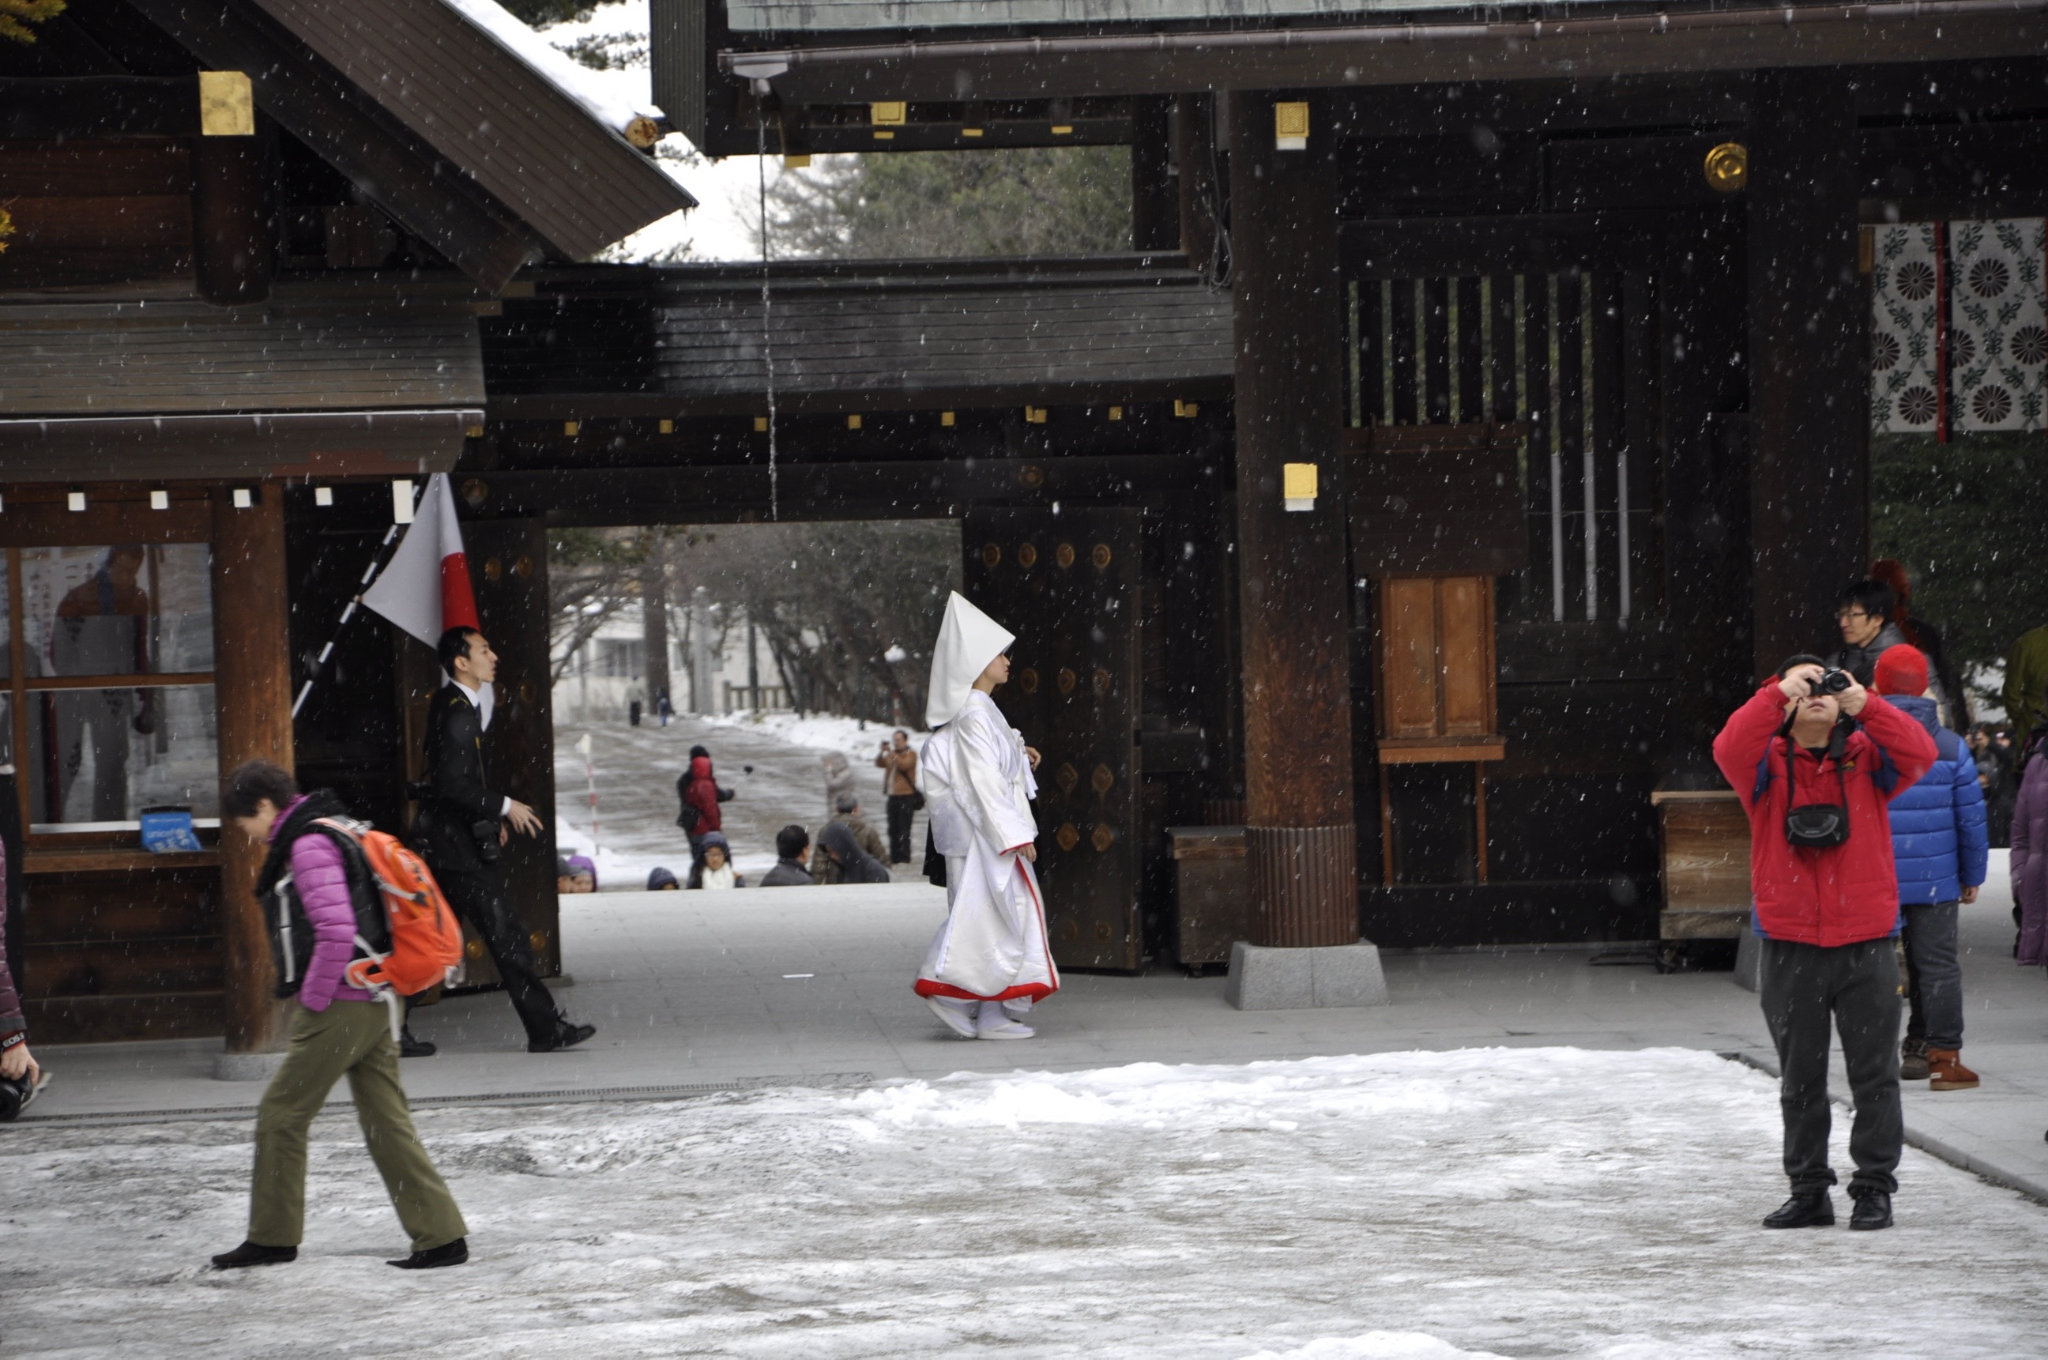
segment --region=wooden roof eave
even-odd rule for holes
[[[697,206],[694,198],[649,158],[489,34],[439,0],[248,0],[340,72],[373,94],[386,110],[501,202],[563,256],[581,260],[662,217]]]
[[[347,80],[272,21],[238,0],[202,8],[186,0],[131,0],[137,9],[213,68],[242,70],[251,77],[256,101],[263,111],[344,174],[399,222],[491,292],[499,292],[519,269],[544,254],[544,241],[509,210],[458,172],[351,80]]]
[[[1019,34],[1001,30],[850,42],[839,32],[793,47],[725,48],[716,63],[729,80],[767,79],[785,104],[842,104],[884,100],[1028,99],[1165,94],[1251,88],[1283,89],[1624,76],[2010,57],[2048,52],[2048,14],[2043,0],[1900,0],[1838,5],[1769,6],[1742,0],[1727,9],[1694,7],[1553,19],[1345,24]]]

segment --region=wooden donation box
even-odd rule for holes
[[[1211,964],[1228,964],[1234,942],[1250,938],[1252,912],[1248,879],[1246,833],[1242,825],[1168,827],[1175,873],[1176,901],[1175,960],[1191,972]]]
[[[1650,797],[1658,812],[1664,897],[1658,936],[1665,940],[1739,938],[1752,907],[1750,868],[1751,840],[1749,822],[1734,791],[1724,787],[1695,790],[1657,789]]]
[[[1496,686],[1494,575],[1523,567],[1528,551],[1517,459],[1521,430],[1501,425],[1369,426],[1347,431],[1350,528],[1354,563],[1373,580],[1376,622],[1374,695],[1377,726],[1384,878],[1390,888],[1396,882],[1397,864],[1388,766],[1436,762],[1470,763],[1474,772],[1474,866],[1477,882],[1487,880],[1484,762],[1504,759]]]

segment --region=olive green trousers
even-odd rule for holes
[[[389,1012],[383,1002],[336,1001],[321,1013],[294,1006],[286,1057],[259,1106],[248,1240],[263,1246],[297,1246],[302,1242],[309,1128],[337,1081],[346,1076],[367,1147],[415,1251],[432,1249],[468,1235],[466,1226],[452,1195],[416,1137],[400,1076],[398,1048],[390,1033]]]

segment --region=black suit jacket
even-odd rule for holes
[[[486,866],[478,851],[477,824],[488,823],[490,837],[495,838],[506,796],[490,784],[485,771],[481,742],[483,729],[480,712],[460,687],[451,681],[435,694],[428,719],[425,755],[429,796],[422,801],[414,832],[420,849],[436,872],[477,872]]]

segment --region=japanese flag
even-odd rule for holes
[[[388,564],[363,597],[363,604],[429,646],[436,646],[444,630],[457,626],[480,628],[463,542],[447,474],[432,474],[414,517]],[[483,687],[481,707],[486,725],[492,708],[490,686]]]

